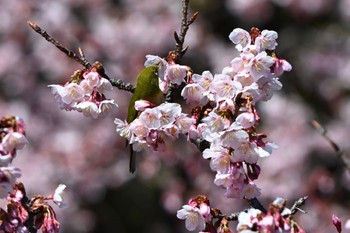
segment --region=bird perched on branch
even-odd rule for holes
[[[136,82],[136,87],[134,92],[131,98],[128,109],[127,122],[130,123],[137,118],[138,112],[135,108],[135,102],[139,100],[146,100],[156,105],[158,105],[164,101],[164,93],[160,90],[159,85],[158,69],[158,65],[152,65],[143,69],[138,75]],[[132,145],[130,147],[130,160],[129,169],[131,173],[134,173],[136,168],[136,160]]]

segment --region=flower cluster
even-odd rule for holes
[[[306,233],[293,219],[291,215],[291,211],[285,207],[286,201],[282,198],[277,198],[274,202],[270,204],[269,211],[266,213],[264,213],[259,210],[253,208],[249,209],[245,212],[241,212],[238,217],[237,231],[246,233],[251,232],[251,233],[258,232],[272,232],[270,233],[279,232],[291,232]]]
[[[25,189],[23,183],[16,183],[16,179],[21,176],[20,170],[17,168],[8,166],[15,157],[18,149],[23,149],[28,142],[25,136],[25,125],[22,119],[14,116],[3,116],[0,121],[0,198],[7,198],[7,210],[0,208],[0,231],[5,233],[20,232],[24,233],[29,232],[34,232],[34,229],[42,229],[42,232],[47,233],[54,233],[59,232],[59,224],[56,218],[55,213],[51,206],[45,201],[51,200],[60,207],[64,206],[63,200],[61,194],[66,186],[62,184],[58,186],[58,187],[52,195],[45,197],[37,195],[30,200],[26,197]]]
[[[167,59],[160,58],[159,56],[151,55],[147,55],[146,58],[145,67],[147,67],[153,65],[158,65],[159,85],[160,89],[165,93],[167,93],[170,85],[179,85],[184,82],[186,82],[186,78],[191,74],[191,68],[185,65],[180,65],[175,63],[172,57],[172,53],[170,53],[167,58]]]
[[[114,122],[117,127],[117,131],[121,136],[126,138],[133,147],[134,151],[140,151],[143,147],[151,146],[155,150],[161,150],[165,148],[165,144],[164,143],[166,139],[175,140],[181,134],[186,134],[190,131],[191,127],[195,122],[195,120],[182,113],[182,110],[180,105],[176,103],[164,103],[158,106],[151,108],[152,104],[146,101],[136,101],[135,106],[136,109],[141,112],[139,116],[129,124],[117,118]]]
[[[141,114],[130,124],[116,118],[117,131],[120,135],[126,138],[136,151],[140,150],[147,145],[156,150],[164,146],[164,138],[176,139],[179,133],[186,134],[190,140],[203,139],[210,143],[210,147],[204,150],[203,155],[204,159],[211,159],[210,168],[217,173],[214,183],[227,189],[225,195],[230,198],[252,198],[261,194],[254,181],[260,175],[260,168],[257,164],[259,158],[269,156],[276,145],[268,141],[266,135],[256,132],[256,126],[259,122],[260,118],[256,110],[255,104],[259,101],[267,101],[272,97],[273,91],[281,89],[282,85],[278,78],[285,71],[291,70],[291,65],[285,60],[278,58],[274,50],[277,45],[276,40],[278,36],[276,32],[265,30],[261,32],[254,27],[250,33],[239,28],[233,30],[229,36],[230,40],[235,44],[240,55],[232,60],[230,66],[225,67],[221,73],[213,75],[210,71],[204,71],[201,75],[192,73],[191,69],[187,66],[175,64],[170,55],[165,59],[152,55],[148,55],[144,66],[158,65],[159,84],[162,91],[166,93],[170,85],[177,87],[182,83],[186,84],[181,93],[187,103],[194,106],[191,118],[182,113],[181,106],[175,103],[166,103],[155,107],[150,103],[143,101],[135,102],[135,107]]]
[[[269,156],[276,145],[267,141],[266,135],[257,133],[255,127],[259,122],[260,118],[254,105],[259,101],[265,101],[271,98],[273,91],[279,90],[282,86],[277,77],[285,71],[289,71],[292,67],[287,61],[278,58],[273,50],[277,47],[277,32],[265,30],[261,32],[254,27],[250,33],[239,28],[233,30],[229,36],[230,40],[235,44],[240,55],[232,60],[230,66],[225,67],[221,73],[213,75],[210,71],[205,71],[200,75],[194,73],[182,91],[182,95],[188,103],[197,107],[197,135],[210,143],[210,147],[204,150],[203,155],[204,159],[211,159],[210,164],[211,169],[217,173],[214,183],[227,189],[225,195],[230,198],[251,198],[257,196],[261,193],[253,182],[259,176],[260,168],[257,164],[259,158]]]
[[[3,116],[0,121],[0,184],[0,198],[3,198],[7,196],[8,192],[12,190],[12,186],[21,175],[20,169],[10,166],[9,165],[15,157],[17,150],[22,149],[28,142],[25,136],[25,127],[24,122],[20,118],[13,116]]]
[[[216,106],[220,110],[238,111],[234,101],[238,97],[243,94],[250,97],[255,104],[258,101],[268,100],[272,97],[273,91],[281,89],[282,85],[278,80],[278,76],[282,75],[284,71],[291,71],[291,65],[286,61],[277,57],[274,51],[277,44],[276,40],[278,36],[275,31],[264,30],[261,32],[254,27],[250,33],[242,29],[238,28],[232,31],[229,36],[230,40],[236,45],[236,49],[240,52],[240,56],[233,59],[229,66],[223,68],[222,73],[213,75],[208,71],[204,71],[202,75],[194,74],[191,79],[182,92],[182,96],[186,99],[188,103],[196,105],[203,105],[210,101],[215,102]]]
[[[56,218],[56,215],[53,209],[45,200],[52,200],[61,207],[63,203],[63,198],[62,200],[61,194],[65,188],[65,185],[60,184],[55,191],[53,195],[46,197],[39,195],[34,196],[30,201],[26,196],[25,188],[22,183],[18,183],[13,186],[13,192],[8,194],[7,200],[8,202],[7,207],[7,211],[3,209],[0,209],[0,219],[2,220],[0,226],[0,232],[8,233],[17,232],[27,233],[28,232],[36,232],[37,229],[41,229],[43,233],[59,233],[59,223]]]
[[[209,204],[209,200],[204,196],[200,195],[195,198],[189,200],[188,205],[186,205],[182,206],[182,209],[177,212],[177,217],[180,219],[185,219],[186,228],[191,231],[193,231],[197,229],[200,231],[204,231],[205,229],[209,227],[209,223],[211,223],[212,219],[211,209]]]
[[[98,71],[98,67],[101,63],[96,62],[91,69],[83,71],[79,70],[74,73],[69,81],[64,85],[49,85],[61,109],[69,110],[75,110],[83,113],[86,117],[98,118],[99,116],[103,116],[110,111],[119,106],[112,99],[108,99],[105,97],[105,93],[112,90],[112,86],[110,82],[105,78],[101,77]]]
[[[230,228],[229,221],[238,220],[238,223],[236,227],[237,232],[247,233],[262,232],[267,232],[271,233],[278,232],[289,232],[304,233],[304,231],[291,216],[291,210],[286,207],[286,201],[282,198],[276,198],[274,202],[270,204],[269,209],[266,214],[260,210],[252,208],[248,209],[248,210],[226,216],[218,209],[210,207],[208,198],[202,195],[198,195],[197,197],[189,200],[188,205],[184,205],[177,213],[177,218],[185,220],[186,229],[191,231],[198,230],[203,233],[210,233],[214,232],[225,233],[230,233],[234,232]]]

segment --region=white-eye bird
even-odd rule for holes
[[[152,65],[143,69],[138,75],[136,82],[136,87],[134,92],[131,98],[128,109],[127,122],[130,123],[137,118],[138,112],[135,108],[135,102],[139,100],[146,100],[156,105],[161,104],[164,100],[164,93],[160,90],[159,86],[158,69],[158,65]],[[130,149],[130,158],[129,169],[131,173],[134,173],[136,168],[136,160],[134,152],[131,144]]]

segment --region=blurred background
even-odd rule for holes
[[[21,169],[23,174],[19,181],[24,182],[29,196],[39,193],[48,196],[61,182],[68,186],[65,196],[69,206],[56,211],[63,232],[89,233],[96,232],[123,232],[165,233],[186,232],[184,221],[176,219],[176,211],[192,197],[198,194],[207,195],[212,205],[227,213],[244,210],[249,204],[241,200],[225,199],[223,191],[213,183],[215,174],[209,169],[209,161],[204,160],[194,146],[182,139],[169,145],[167,151],[162,153],[147,151],[138,156],[137,172],[133,175],[128,172],[128,153],[124,139],[117,135],[113,122],[115,117],[125,118],[130,94],[116,89],[107,96],[116,100],[120,106],[118,111],[104,118],[96,120],[89,119],[78,113],[61,111],[47,85],[52,84],[64,84],[75,70],[83,68],[78,63],[70,59],[28,27],[27,20],[35,22],[68,48],[77,51],[80,46],[90,62],[97,60],[101,61],[110,77],[134,83],[148,53],[163,56],[175,47],[173,32],[180,30],[181,12],[181,0],[62,0],[58,1],[42,0],[12,1],[0,0],[0,115],[14,115],[22,117],[27,125],[27,137],[30,143],[25,149],[20,151],[13,164]],[[261,117],[261,130],[280,147],[269,158],[261,159],[262,174],[256,183],[262,190],[261,202],[266,205],[279,196],[286,198],[290,207],[300,196],[310,196],[304,208],[307,214],[298,213],[296,217],[306,232],[336,232],[330,219],[334,213],[344,221],[350,218],[350,176],[329,144],[309,123],[314,118],[327,128],[330,137],[348,154],[349,150],[350,110],[350,0],[193,0],[190,5],[190,12],[199,11],[199,16],[188,32],[185,44],[191,46],[182,61],[200,75],[204,70],[220,72],[237,54],[227,35],[235,28],[239,27],[248,30],[254,26],[263,29],[275,30],[279,33],[277,55],[291,62],[293,71],[282,76],[283,89],[274,95],[271,101],[259,105]]]

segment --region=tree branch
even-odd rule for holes
[[[105,72],[101,63],[97,62],[96,61],[93,66],[91,63],[87,61],[83,52],[81,48],[77,49],[79,50],[79,57],[77,54],[70,50],[66,48],[62,45],[44,30],[35,23],[31,22],[32,21],[27,21],[28,25],[45,39],[65,54],[70,58],[78,62],[86,68],[84,69],[91,69],[94,65],[96,68],[96,62],[100,66],[97,70],[101,76],[105,78],[111,82],[112,86],[116,87],[121,90],[129,91],[130,92],[134,92],[135,88],[131,83],[126,83],[123,81],[119,79],[116,80],[109,77]]]
[[[252,207],[261,211],[262,212],[266,214],[267,212],[267,211],[264,207],[256,197],[250,199],[246,199],[251,207]]]
[[[313,119],[310,123],[321,135],[331,146],[336,153],[336,155],[342,162],[346,168],[350,171],[350,156],[345,154],[340,148],[328,135],[326,128],[321,125],[318,121],[314,120]]]
[[[51,36],[44,30],[36,24],[30,21],[27,21],[28,25],[35,31],[39,34],[45,39],[49,42],[53,44],[57,48],[64,53],[69,57],[75,60],[85,67],[87,69],[91,68],[91,64],[84,59],[86,58],[82,58],[78,56],[72,51],[68,49],[63,46],[56,40]]]
[[[194,13],[188,21],[188,15],[189,1],[191,0],[182,0],[182,15],[181,26],[180,35],[177,34],[177,32],[174,32],[174,37],[176,42],[176,46],[175,51],[176,57],[174,60],[178,63],[183,55],[185,54],[189,46],[183,47],[185,38],[186,35],[190,25],[194,22],[198,15],[198,12]]]
[[[301,210],[300,207],[303,206],[308,198],[308,196],[304,196],[304,197],[299,198],[293,205],[291,209],[291,215],[293,215],[298,211],[305,213],[305,211]]]

